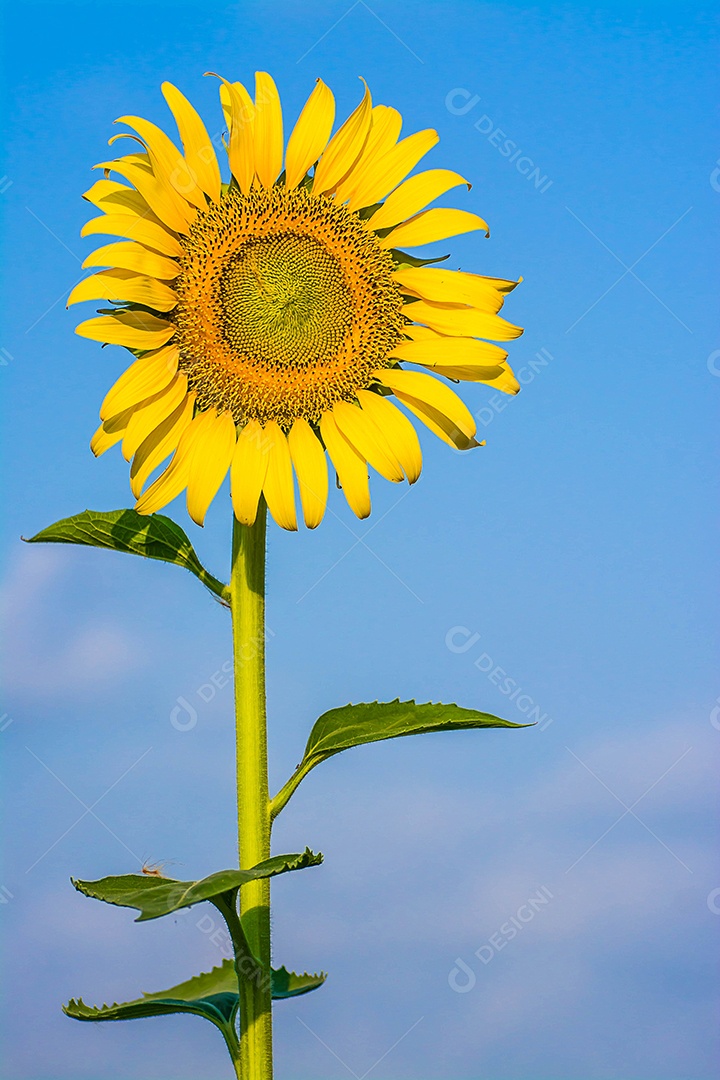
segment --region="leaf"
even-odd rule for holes
[[[85,1021],[117,1021],[179,1013],[193,1013],[211,1021],[219,1027],[232,1026],[239,999],[236,971],[232,959],[225,959],[220,966],[192,978],[167,990],[149,994],[145,993],[139,998],[129,1002],[98,1006],[88,1006],[80,999],[71,999],[63,1008],[64,1013],[74,1019]],[[299,975],[283,967],[272,970],[272,996],[275,1001],[308,993],[322,985],[326,978],[324,973]]]
[[[301,781],[309,771],[322,761],[346,749],[368,743],[404,736],[444,731],[483,728],[520,728],[532,725],[514,723],[490,714],[460,707],[454,704],[403,702],[397,699],[388,703],[375,702],[344,706],[324,713],[316,722],[311,731],[302,760],[291,778],[272,800],[271,813],[274,818],[285,805]]]
[[[388,703],[375,702],[344,706],[324,713],[316,722],[309,737],[303,760],[324,759],[347,748],[397,737],[441,731],[481,728],[510,727],[514,728],[528,726],[507,721],[490,714],[460,707],[454,704],[402,702],[398,699]]]
[[[168,990],[143,995],[138,999],[120,1004],[97,1006],[88,1006],[80,999],[72,999],[63,1007],[63,1011],[72,1018],[87,1021],[115,1021],[185,1012],[202,1016],[222,1028],[231,1024],[238,1004],[238,991],[237,978],[232,960],[226,958],[220,966],[192,978]]]
[[[262,966],[253,953],[237,908],[237,893],[243,884],[322,863],[322,856],[307,849],[302,853],[272,857],[247,870],[224,870],[197,881],[183,881],[150,875],[133,874],[110,877],[90,882],[71,879],[76,889],[88,896],[115,905],[133,908],[141,912],[135,921],[151,920],[203,901],[210,901],[224,918],[232,941],[234,976],[243,980],[269,977],[270,971]],[[281,996],[294,996],[311,990],[323,980],[324,976],[296,976],[281,969],[278,974]],[[160,995],[163,1001],[161,1012],[174,1011],[168,993]],[[230,1007],[228,1001],[213,1000],[210,1004],[215,1011]],[[233,1030],[222,1028],[226,1041],[234,1037]],[[204,1005],[202,1014],[217,1022]],[[153,1015],[143,1010],[132,1015]],[[93,1014],[92,1018],[130,1018],[110,1016],[97,1017]],[[138,1008],[138,1002],[128,1003],[134,1009]],[[194,1005],[189,1011],[199,1011]]]
[[[272,1000],[279,1000],[302,995],[320,987],[325,981],[327,977],[324,972],[313,974],[304,973],[301,975],[288,971],[284,966],[279,969],[272,969]]]
[[[304,853],[273,857],[248,870],[225,870],[196,881],[183,881],[162,877],[132,874],[106,877],[95,881],[71,880],[76,889],[86,895],[114,905],[133,908],[141,912],[136,921],[151,920],[203,901],[228,903],[228,894],[233,895],[242,885],[255,880],[272,877],[284,872],[302,869],[322,863],[322,856],[307,849]]]
[[[49,542],[73,544],[106,548],[172,563],[188,569],[209,589],[219,597],[226,599],[229,593],[228,587],[208,572],[201,563],[186,533],[170,518],[159,514],[141,515],[130,509],[105,512],[86,511],[55,523],[25,541],[29,543]]]

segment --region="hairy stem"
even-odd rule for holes
[[[231,590],[235,695],[237,766],[238,850],[240,869],[247,869],[270,856],[270,816],[268,790],[265,672],[265,573],[266,505],[262,498],[256,522],[251,528],[234,521]],[[266,879],[244,885],[240,891],[240,915],[249,946],[260,964],[260,970],[239,975],[242,1080],[272,1080],[271,954],[270,937],[270,882]]]

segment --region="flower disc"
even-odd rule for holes
[[[234,188],[197,216],[188,236],[182,238],[181,272],[174,286],[179,298],[173,317],[180,354],[179,369],[187,373],[189,389],[196,391],[198,407],[230,411],[236,423],[276,420],[286,431],[299,416],[314,424],[340,400],[353,401],[357,390],[371,385],[374,370],[392,363],[387,357],[403,337],[403,298],[393,275],[393,259],[356,215],[325,197],[312,198],[304,188],[289,192],[280,186],[244,195]]]

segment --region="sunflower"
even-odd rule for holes
[[[360,519],[370,514],[368,464],[390,482],[417,481],[422,461],[417,432],[401,406],[452,447],[465,450],[478,445],[473,415],[444,380],[483,382],[512,395],[520,389],[497,342],[516,338],[522,331],[497,315],[516,282],[431,266],[401,250],[476,230],[489,234],[485,221],[467,210],[425,207],[445,192],[468,182],[456,172],[438,168],[407,176],[439,138],[429,129],[400,138],[402,116],[392,107],[372,104],[370,91],[331,138],[336,106],[331,90],[318,79],[284,148],[281,103],[272,77],[257,72],[254,101],[242,83],[219,80],[226,135],[212,140],[199,114],[179,90],[166,81],[161,88],[176,123],[184,152],[155,124],[131,115],[117,121],[132,129],[109,140],[131,137],[138,151],[95,166],[105,173],[83,196],[101,211],[81,232],[120,238],[93,251],[83,266],[99,269],[73,289],[67,304],[100,299],[114,304],[76,328],[82,337],[126,347],[136,358],[106,395],[91,446],[96,456],[121,441],[138,513],[153,514],[185,490],[189,515],[199,525],[229,471],[234,512],[240,523],[253,524],[261,494],[279,527],[297,529],[295,478],[305,525],[312,529],[322,521],[328,497],[328,455],[350,507]],[[231,180],[223,183],[213,143],[226,149]],[[152,474],[170,458],[152,483]]]

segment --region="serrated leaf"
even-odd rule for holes
[[[130,509],[105,512],[86,511],[55,523],[25,541],[29,543],[51,542],[98,547],[134,554],[175,564],[189,570],[209,589],[221,598],[228,598],[228,588],[203,567],[188,537],[181,527],[168,517],[160,514],[141,515]]]
[[[307,973],[299,974],[289,971],[284,967],[272,970],[272,1000],[279,1000],[306,994],[319,987],[325,982],[327,976],[323,971],[318,974],[311,974]]]
[[[306,849],[305,853],[275,856],[248,870],[223,870],[196,881],[181,881],[171,878],[132,874],[106,877],[95,881],[71,880],[76,889],[85,895],[114,905],[133,908],[139,911],[138,922],[154,919],[203,901],[215,902],[235,893],[241,886],[251,881],[272,877],[284,872],[297,870],[322,863],[322,856]]]
[[[191,1013],[202,1016],[222,1028],[232,1025],[239,1001],[236,971],[232,960],[224,959],[222,964],[208,972],[196,976],[167,990],[144,994],[139,998],[128,1002],[89,1006],[80,999],[71,999],[63,1008],[64,1013],[74,1019],[85,1021],[118,1021],[178,1013]],[[306,994],[322,985],[326,978],[325,974],[296,974],[283,967],[272,970],[272,999],[279,1000]]]
[[[512,728],[528,726],[507,721],[491,714],[464,708],[454,704],[403,702],[397,699],[388,703],[375,702],[344,706],[324,713],[313,726],[303,757],[304,762],[316,758],[324,759],[345,749],[367,743],[416,734],[465,729],[505,727]]]
[[[284,807],[304,776],[320,762],[346,749],[364,744],[417,734],[456,730],[487,728],[520,728],[530,726],[504,720],[492,714],[464,708],[454,704],[403,702],[398,699],[387,703],[378,702],[347,705],[324,713],[316,722],[311,731],[302,760],[291,778],[272,800],[271,811],[273,818]]]
[[[232,960],[226,959],[220,966],[207,973],[203,973],[167,990],[143,995],[139,998],[125,1003],[99,1006],[88,1006],[80,999],[72,999],[62,1008],[66,1015],[78,1020],[93,1021],[115,1021],[185,1012],[200,1015],[222,1028],[231,1023],[238,1004],[238,990],[236,973]]]

